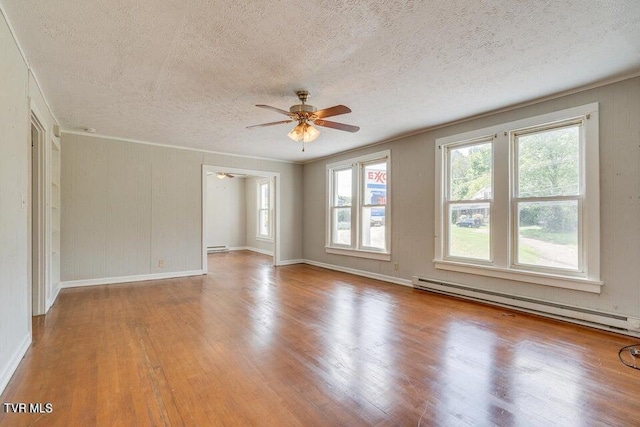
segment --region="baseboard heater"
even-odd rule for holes
[[[207,248],[207,253],[212,253],[229,252],[229,248],[226,246],[210,246],[208,247]]]
[[[640,319],[631,317],[566,305],[527,297],[512,295],[494,291],[474,288],[464,285],[440,281],[432,279],[414,276],[412,282],[415,289],[458,297],[514,309],[566,321],[634,336],[640,336]]]

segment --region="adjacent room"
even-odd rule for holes
[[[0,0],[0,426],[224,425],[307,426],[637,425],[640,413],[640,2],[634,1],[342,1],[338,2],[123,0]]]

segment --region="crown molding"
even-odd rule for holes
[[[233,157],[250,159],[283,163],[290,164],[303,164],[299,162],[279,159],[254,156],[250,156],[230,153],[187,147],[168,144],[164,144],[134,139],[113,136],[95,133],[89,133],[81,131],[66,129],[61,129],[61,133],[89,137],[107,139],[124,142],[168,148],[211,154]]]

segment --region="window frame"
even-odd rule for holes
[[[493,236],[491,235],[493,228],[491,223],[493,220],[494,192],[494,135],[483,136],[449,144],[443,146],[445,159],[444,174],[443,213],[443,217],[448,219],[444,221],[443,230],[444,247],[443,258],[449,260],[461,262],[471,261],[474,263],[485,265],[491,265],[494,259],[493,250]],[[451,150],[483,144],[484,143],[491,143],[491,191],[492,197],[489,199],[469,200],[451,200]],[[449,210],[451,205],[473,204],[474,203],[488,203],[490,215],[489,222],[489,258],[488,260],[450,255],[450,242],[451,224],[449,220]]]
[[[390,149],[325,165],[327,180],[326,187],[327,197],[325,243],[325,252],[327,253],[388,261],[391,260],[391,172],[391,154]],[[338,207],[335,201],[336,190],[335,173],[351,169],[351,241],[350,245],[341,244],[333,241],[334,220],[336,208],[344,208],[345,206]],[[376,207],[383,206],[385,210],[385,250],[362,244],[362,213],[365,208]],[[364,175],[366,166],[386,162],[386,196],[385,205],[370,205],[364,203],[366,181]]]
[[[339,167],[332,170],[330,179],[331,185],[330,189],[329,214],[330,229],[329,230],[330,235],[327,236],[327,241],[330,242],[332,247],[347,249],[349,249],[353,246],[354,238],[354,225],[352,221],[350,228],[350,244],[347,245],[333,241],[334,234],[333,233],[334,218],[336,218],[335,212],[339,209],[349,209],[351,221],[355,218],[354,211],[353,185],[354,187],[352,165]],[[335,178],[335,174],[339,172],[343,172],[345,171],[350,171],[352,176],[351,189],[351,203],[348,205],[340,205],[336,202],[337,190],[337,181]]]
[[[274,199],[273,194],[273,180],[268,178],[264,179],[260,179],[256,181],[257,204],[256,233],[256,240],[269,241],[269,242],[273,241],[273,203]],[[261,233],[261,215],[262,211],[266,211],[268,216],[268,225],[267,223],[268,233],[266,235]],[[262,208],[263,203],[262,192],[262,187],[267,184],[268,192],[267,208]]]
[[[510,262],[512,268],[529,271],[579,277],[586,276],[586,268],[584,244],[584,201],[586,194],[584,182],[585,178],[585,136],[586,116],[579,117],[520,129],[515,129],[509,132],[510,144],[510,151],[511,173],[510,182],[512,190],[510,200],[510,218],[512,226],[510,237],[511,251]],[[571,127],[579,124],[579,145],[578,149],[579,157],[579,183],[578,194],[574,196],[537,196],[519,197],[519,167],[518,160],[519,154],[517,138],[523,135],[527,135]],[[518,237],[519,229],[519,203],[552,202],[577,201],[578,265],[577,269],[567,269],[544,266],[539,266],[518,262],[519,241]]]
[[[434,267],[439,269],[480,275],[523,282],[596,293],[600,293],[603,283],[600,278],[599,128],[599,103],[592,103],[437,139],[435,153],[435,194]],[[558,128],[578,121],[582,123],[580,134],[580,223],[579,227],[580,263],[578,271],[516,263],[518,230],[517,203],[523,199],[516,196],[517,163],[515,141],[515,136],[528,131]],[[448,232],[446,204],[448,177],[448,148],[488,138],[493,137],[492,162],[492,199],[490,224],[491,228],[491,262],[480,262],[474,259],[448,257],[446,248]]]

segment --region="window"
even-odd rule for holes
[[[534,267],[574,271],[581,271],[581,246],[579,241],[582,218],[581,202],[584,197],[581,184],[580,134],[582,127],[582,121],[563,124],[555,124],[546,128],[535,128],[524,131],[516,131],[512,133],[514,170],[513,220],[517,228],[517,232],[514,236],[514,263],[524,268]]]
[[[491,242],[490,227],[492,196],[492,138],[485,138],[479,141],[466,143],[459,145],[447,146],[447,185],[446,210],[448,219],[447,224],[446,245],[448,257],[468,258],[487,261],[491,261]]]
[[[599,222],[598,103],[565,110],[436,140],[436,197],[440,202],[436,208],[436,228],[435,264],[436,268],[600,293],[599,236]]]
[[[257,203],[258,207],[257,218],[257,238],[271,240],[273,235],[272,230],[273,230],[272,211],[273,189],[272,180],[261,180],[257,182]]]
[[[390,208],[388,204],[389,188],[389,174],[390,152],[386,151],[333,164],[327,166],[328,190],[327,252],[355,256],[385,260],[390,260],[389,242],[390,238]]]

